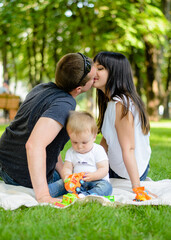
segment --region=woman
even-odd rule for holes
[[[93,85],[97,90],[97,100],[99,109],[98,126],[99,130],[103,135],[101,142],[102,145],[108,153],[110,168],[109,173],[111,178],[123,178],[130,179],[132,184],[132,188],[140,187],[140,180],[145,180],[148,172],[151,149],[149,143],[149,135],[150,125],[144,105],[137,93],[134,86],[131,68],[129,62],[125,56],[119,53],[109,52],[104,51],[97,54],[94,59],[96,70],[96,74]]]

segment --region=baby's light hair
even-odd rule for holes
[[[70,111],[70,114],[68,118],[66,126],[67,132],[78,134],[84,132],[89,131],[94,135],[96,135],[98,131],[98,130],[95,119],[94,118],[90,113],[83,111]]]

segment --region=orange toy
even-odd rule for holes
[[[65,178],[64,184],[65,182],[65,189],[69,192],[78,194],[79,192],[80,194],[80,188],[81,186],[84,182],[83,178],[85,174],[86,173],[83,172],[79,173],[75,173],[71,175],[69,175],[69,176],[66,180]]]
[[[136,196],[134,200],[135,201],[144,201],[152,199],[151,198],[148,194],[148,192],[146,192],[144,187],[136,187],[138,188],[133,188],[133,190],[136,194]]]

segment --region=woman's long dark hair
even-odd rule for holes
[[[129,110],[129,98],[131,98],[135,105],[139,113],[141,124],[142,131],[145,135],[149,133],[150,127],[148,117],[146,112],[145,107],[143,102],[136,91],[133,81],[132,73],[130,64],[127,58],[123,54],[119,53],[103,51],[97,54],[94,59],[94,62],[98,62],[101,66],[102,64],[108,72],[108,79],[105,88],[105,95],[101,90],[97,89],[97,102],[99,110],[98,125],[99,131],[100,133],[104,117],[105,109],[106,111],[108,101],[113,100],[113,97],[118,96],[123,100],[123,106],[122,117],[126,116]],[[126,96],[127,102],[125,99]]]

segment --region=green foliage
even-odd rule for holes
[[[169,95],[168,87],[170,54],[169,45],[170,38],[169,5],[168,1],[154,0],[117,0],[113,1],[109,0],[98,0],[74,1],[68,0],[53,0],[49,1],[45,0],[36,1],[30,0],[15,0],[11,1],[7,0],[2,0],[0,4],[0,60],[3,64],[3,78],[8,78],[11,82],[15,82],[15,88],[18,81],[23,81],[29,90],[36,85],[42,82],[54,81],[56,64],[63,55],[70,52],[82,52],[93,58],[97,52],[104,50],[121,52],[127,56],[130,61],[132,66],[138,93],[145,98],[147,105],[150,105],[150,101],[153,101],[153,108],[157,109],[159,105],[164,103],[166,110],[168,105],[166,99]],[[154,96],[154,99],[148,99],[148,81],[150,86],[155,86],[153,81],[157,81],[157,90],[149,89],[153,93],[149,96]],[[152,62],[148,62],[150,53],[152,58]],[[168,6],[162,7],[165,2]],[[149,69],[151,76],[147,75]]]
[[[30,80],[32,86],[41,81],[46,81],[54,77],[54,72],[56,63],[63,54],[70,52],[78,52],[76,51],[88,52],[89,56],[93,57],[95,53],[103,49],[123,52],[128,55],[131,54],[131,46],[137,49],[144,49],[144,37],[157,46],[166,44],[165,38],[168,22],[161,10],[161,1],[133,1],[128,0],[104,1],[99,0],[87,1],[70,1],[66,0],[48,1],[43,0],[39,1],[34,1],[30,0],[26,1],[12,1],[2,0],[0,7],[0,37],[1,35],[0,49],[7,48],[8,56],[8,69],[12,79],[14,75],[14,69],[12,66],[16,61],[18,78]],[[41,74],[41,70],[43,74],[40,80]]]

